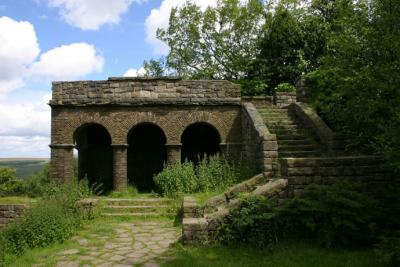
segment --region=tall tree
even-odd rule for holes
[[[168,29],[158,29],[157,36],[169,46],[170,50],[167,60],[168,66],[175,69],[179,75],[185,78],[204,79],[222,79],[235,80],[246,77],[250,66],[258,51],[257,43],[260,37],[265,17],[262,3],[258,0],[249,0],[245,3],[239,0],[219,0],[216,7],[208,7],[204,12],[198,6],[189,1],[182,8],[173,8],[171,12]]]

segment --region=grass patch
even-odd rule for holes
[[[354,250],[324,249],[308,243],[298,243],[294,242],[292,243],[280,244],[271,251],[267,250],[259,250],[247,248],[211,247],[198,247],[177,245],[173,248],[176,259],[162,264],[163,267],[187,266],[196,267],[196,266],[203,267],[219,266],[230,267],[254,266],[273,267],[322,267],[370,267],[385,266],[380,263],[372,250]]]
[[[41,198],[31,198],[23,196],[11,196],[9,197],[1,197],[0,200],[0,204],[29,204],[36,203]]]

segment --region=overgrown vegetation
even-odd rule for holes
[[[154,180],[157,188],[162,195],[171,196],[176,196],[183,193],[206,192],[217,191],[227,187],[245,178],[249,178],[253,171],[244,163],[234,164],[221,156],[204,157],[196,167],[192,162],[178,163],[174,165],[166,165],[162,171],[154,177]]]
[[[376,247],[376,251],[383,262],[390,263],[395,267],[399,259],[400,240],[398,234],[398,223],[387,225],[386,209],[390,209],[390,213],[396,217],[391,217],[398,222],[400,218],[399,213],[400,208],[395,212],[389,207],[384,207],[388,202],[383,199],[376,199],[361,190],[359,184],[339,182],[331,185],[321,185],[313,184],[307,187],[301,196],[286,200],[283,205],[275,206],[269,201],[262,197],[247,197],[242,200],[241,207],[232,211],[227,218],[222,221],[214,239],[219,243],[231,246],[249,246],[260,247],[272,250],[281,242],[297,242],[307,240],[322,247],[331,248],[341,247],[355,249]]]
[[[78,183],[71,183],[55,186],[40,200],[24,213],[24,215],[2,229],[0,233],[0,265],[6,263],[11,258],[22,253],[28,249],[47,246],[56,242],[61,242],[73,235],[87,217],[77,206],[77,201],[92,194],[86,181]]]

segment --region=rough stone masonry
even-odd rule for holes
[[[51,105],[51,155],[52,179],[60,181],[70,181],[73,177],[73,149],[77,148],[79,157],[79,165],[86,166],[79,172],[101,176],[94,169],[96,164],[90,163],[90,158],[94,155],[105,155],[96,163],[104,167],[103,173],[110,172],[113,190],[123,190],[128,184],[129,155],[136,153],[134,149],[138,147],[134,139],[130,145],[129,136],[132,131],[142,125],[152,125],[158,128],[163,136],[162,146],[165,151],[165,162],[171,163],[179,162],[182,158],[181,152],[186,150],[182,141],[182,136],[189,127],[194,125],[194,133],[199,132],[196,136],[197,140],[190,140],[191,147],[186,149],[190,154],[190,149],[202,149],[202,140],[208,137],[210,131],[214,131],[217,139],[218,148],[204,148],[230,155],[237,156],[241,154],[243,142],[253,142],[253,140],[242,140],[242,132],[246,131],[249,123],[245,123],[246,117],[241,116],[242,110],[240,90],[239,86],[227,81],[190,81],[177,78],[110,78],[104,81],[53,82]],[[81,130],[90,125],[92,130]],[[150,132],[144,135],[152,136],[156,134]],[[98,137],[104,134],[100,131],[105,133],[106,138]],[[261,169],[265,166],[260,162]],[[93,129],[96,133],[91,135]]]

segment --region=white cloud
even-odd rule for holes
[[[24,85],[22,79],[26,71],[26,67],[30,65],[36,59],[40,52],[35,31],[33,26],[31,23],[24,21],[16,21],[7,17],[1,17],[0,20],[0,93],[0,99],[5,97],[5,94]]]
[[[127,70],[123,76],[124,77],[141,77],[145,75],[146,74],[146,70],[142,67],[141,68],[137,70],[138,69],[129,69],[128,72]]]
[[[40,60],[32,65],[29,74],[48,77],[55,79],[59,79],[68,80],[78,78],[89,74],[93,72],[101,72],[104,62],[104,60],[102,56],[98,54],[94,46],[84,43],[76,43],[68,45],[63,45],[48,51],[40,56]]]
[[[0,114],[2,114],[0,117],[0,138],[7,136],[49,136],[50,132],[50,107],[46,104],[48,96],[46,94],[46,101],[44,97],[41,101],[34,103],[0,104]]]
[[[35,102],[19,103],[16,104],[0,103],[0,148],[0,157],[49,157],[50,129],[50,120],[51,116],[50,107],[46,104],[51,97],[51,93],[43,95],[39,95],[39,101]]]
[[[42,136],[0,136],[0,146],[1,148],[0,153],[0,157],[50,157],[50,150],[48,146],[50,143],[50,138]]]
[[[98,30],[103,24],[117,24],[121,21],[121,16],[128,10],[130,5],[134,2],[139,3],[144,2],[144,0],[72,0],[47,0],[50,6],[58,8],[61,16],[68,24],[83,30]]]
[[[169,52],[168,46],[164,43],[157,39],[156,34],[158,28],[162,28],[166,29],[168,27],[170,14],[172,7],[183,6],[186,2],[186,0],[163,0],[159,8],[152,10],[150,14],[146,19],[145,25],[146,29],[146,40],[153,48],[153,52],[156,54],[165,55]],[[192,2],[200,6],[203,10],[209,6],[216,6],[218,0],[192,0]]]

